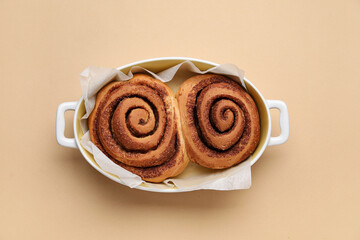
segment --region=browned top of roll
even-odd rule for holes
[[[212,74],[204,74],[195,76],[185,81],[181,86],[176,96],[179,103],[183,133],[189,158],[193,161],[205,167],[216,169],[221,169],[230,167],[246,159],[256,148],[259,142],[260,132],[259,114],[255,103],[249,94],[236,82],[224,76]]]
[[[97,95],[96,104],[94,109],[89,117],[88,122],[91,140],[96,146],[115,162],[146,180],[153,181],[161,181],[166,178],[180,173],[187,164],[187,159],[184,155],[184,145],[180,128],[181,124],[178,115],[178,110],[177,103],[171,90],[162,82],[144,74],[135,74],[133,78],[126,82],[121,82],[117,81],[110,83],[100,90]]]

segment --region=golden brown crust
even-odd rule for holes
[[[215,169],[221,169],[228,168],[239,163],[249,157],[251,153],[255,150],[258,144],[260,136],[260,127],[258,110],[255,103],[251,97],[239,84],[224,76],[212,74],[205,74],[192,77],[185,81],[181,86],[176,95],[179,105],[183,134],[185,140],[187,153],[191,161],[199,164],[205,167]]]
[[[181,130],[181,123],[179,117],[177,102],[171,89],[165,84],[145,74],[135,74],[133,78],[126,82],[111,82],[98,92],[95,107],[89,117],[88,122],[91,140],[95,145],[117,164],[150,182],[160,182],[169,177],[175,176],[181,173],[188,163],[188,159],[185,153],[185,146]]]

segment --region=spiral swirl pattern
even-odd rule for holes
[[[180,129],[180,124],[177,103],[171,90],[163,83],[145,74],[136,74],[132,79],[126,82],[113,82],[104,87],[97,95],[96,104],[94,109],[88,119],[88,123],[92,142],[111,159],[126,169],[140,176],[145,180],[154,182],[161,181],[168,177],[177,175],[184,169],[187,163],[182,135]]]
[[[246,159],[256,148],[259,141],[260,133],[259,114],[255,103],[251,97],[239,84],[228,78],[220,75],[210,74],[195,76],[185,81],[181,86],[177,94],[182,122],[182,126],[188,154],[191,160],[205,167],[216,169],[222,169],[230,167]]]

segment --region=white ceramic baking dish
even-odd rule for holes
[[[252,156],[251,165],[253,165],[260,157],[267,146],[277,145],[285,143],[287,141],[289,134],[289,120],[287,106],[283,101],[277,100],[265,100],[261,93],[256,88],[252,83],[245,78],[245,84],[249,92],[255,101],[259,110],[261,122],[261,132],[259,145]],[[58,143],[63,146],[73,148],[78,148],[88,163],[101,173],[116,182],[121,183],[118,177],[101,169],[95,161],[92,155],[81,146],[80,139],[83,135],[80,125],[80,119],[85,114],[85,110],[83,98],[78,101],[72,102],[65,102],[59,105],[57,110],[56,129],[56,135]],[[127,74],[130,68],[134,66],[140,66],[156,73],[180,63],[188,60],[192,62],[201,70],[206,70],[218,65],[218,64],[203,60],[190,58],[178,57],[167,57],[163,58],[157,58],[134,62],[118,68],[120,70]],[[271,122],[270,109],[274,108],[280,110],[280,127],[281,131],[280,136],[275,137],[271,137]],[[65,124],[65,120],[64,116],[65,112],[70,110],[75,111],[73,120],[74,138],[68,138],[64,136]],[[155,192],[184,192],[189,190],[178,189],[174,188],[164,188],[164,186],[157,188],[151,188],[141,185],[135,188]]]

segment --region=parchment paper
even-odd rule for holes
[[[214,73],[225,75],[240,83],[246,89],[244,82],[244,72],[236,66],[232,64],[223,64],[212,68],[206,71],[200,71],[191,61],[186,61],[156,74],[148,70],[141,67],[135,66],[131,68],[128,75],[114,68],[90,67],[86,68],[80,75],[80,80],[83,96],[85,103],[86,114],[81,118],[81,125],[84,135],[81,139],[81,145],[88,151],[93,154],[95,160],[100,167],[105,171],[117,176],[123,184],[132,188],[141,185],[145,185],[150,188],[175,188],[190,190],[208,189],[219,190],[225,190],[246,189],[251,186],[251,156],[246,160],[239,164],[231,168],[224,170],[211,170],[190,162],[182,174],[174,178],[168,179],[161,183],[156,184],[143,181],[140,177],[122,168],[111,160],[104,154],[91,142],[87,124],[87,119],[95,105],[96,95],[99,90],[109,82],[115,79],[119,81],[125,81],[131,79],[135,73],[147,73],[167,84],[171,87],[174,92],[179,88],[180,84],[188,78],[196,74]]]

